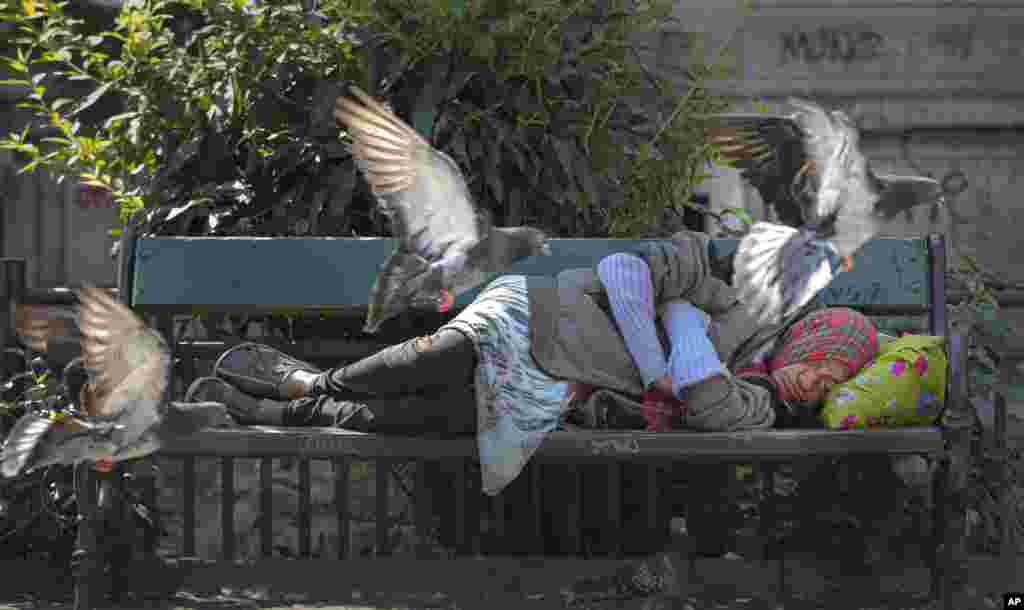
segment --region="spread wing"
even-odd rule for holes
[[[93,456],[94,451],[102,451],[104,447],[101,441],[113,431],[112,425],[104,424],[94,424],[72,416],[56,420],[38,412],[29,412],[19,419],[9,433],[0,456],[0,471],[5,477],[12,478],[22,473],[40,467],[58,463],[73,464]]]
[[[796,110],[790,115],[756,114],[725,114],[715,117],[708,131],[709,140],[720,147],[723,159],[735,165],[747,181],[757,188],[766,204],[773,205],[782,223],[795,227],[806,225],[822,228],[820,237],[827,237],[835,231],[834,222],[840,213],[854,221],[870,215],[877,197],[877,186],[866,159],[859,149],[859,134],[850,120],[842,112],[828,112],[818,105],[805,100],[791,99],[789,103]]]
[[[798,123],[790,116],[780,115],[735,113],[716,115],[707,131],[709,141],[718,146],[723,160],[737,168],[745,180],[757,189],[764,203],[773,206],[780,221],[787,225],[796,227],[803,224],[802,202],[812,194],[806,189],[812,165],[804,146],[804,135]]]
[[[9,478],[16,477],[25,467],[29,460],[33,455],[40,440],[50,429],[54,422],[50,418],[33,413],[28,413],[20,418],[11,430],[8,436],[0,457],[0,473]]]
[[[57,307],[19,303],[16,307],[15,314],[15,330],[26,346],[38,353],[47,353],[50,341],[54,340],[75,341],[79,340],[76,317],[73,312]]]
[[[413,129],[381,104],[353,86],[353,98],[339,97],[336,101],[334,116],[347,129],[353,140],[352,152],[383,211],[389,215],[403,250],[420,256],[433,263],[455,252],[464,252],[481,241],[488,230],[487,220],[477,210],[464,178],[455,162],[445,154],[435,149]]]
[[[131,442],[160,420],[159,408],[168,382],[170,358],[162,339],[152,331],[128,308],[114,299],[105,291],[87,286],[79,291],[80,307],[79,314],[84,364],[94,375],[94,382],[90,386],[89,415],[102,418],[116,418],[126,434],[121,442]]]
[[[845,229],[841,226],[835,226],[837,219],[842,216],[843,221],[855,225],[864,219],[871,218],[879,195],[878,181],[870,171],[868,161],[859,148],[859,132],[848,117],[840,111],[827,112],[820,106],[808,101],[794,99],[789,101],[797,110],[793,117],[805,135],[804,146],[816,174],[816,193],[805,216],[806,222],[815,227],[819,237],[828,238]]]

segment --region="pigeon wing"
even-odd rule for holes
[[[728,113],[713,116],[706,132],[707,140],[718,147],[722,160],[738,169],[745,180],[757,189],[765,204],[774,207],[779,220],[789,226],[803,225],[802,202],[806,194],[806,182],[800,179],[811,173],[811,165],[804,146],[804,133],[792,116],[773,114]]]
[[[15,313],[15,331],[25,344],[36,353],[47,353],[50,340],[61,339],[68,341],[74,341],[79,339],[77,326],[77,316],[71,311],[61,308],[44,305],[18,304]]]
[[[15,477],[22,473],[40,467],[59,463],[72,464],[87,458],[94,445],[90,437],[99,438],[110,434],[114,428],[110,425],[96,424],[71,416],[55,419],[39,412],[30,412],[21,417],[10,431],[0,456],[0,473],[9,478]]]
[[[751,230],[740,242],[734,262],[734,283],[740,300],[759,323],[777,324],[810,302],[818,292],[833,280],[832,262],[828,246],[810,233],[772,223],[756,223]]]
[[[93,394],[89,403],[89,416],[117,420],[123,436],[118,442],[133,442],[138,435],[159,422],[160,416],[159,409],[167,386],[170,363],[170,357],[162,338],[150,329],[129,309],[103,290],[87,287],[79,291],[80,307],[79,317],[83,340],[82,349],[85,366],[95,375],[95,381],[91,386]]]
[[[486,217],[478,212],[465,180],[457,165],[450,157],[435,149],[413,129],[381,104],[357,88],[352,87],[353,98],[339,97],[336,101],[334,114],[338,122],[345,127],[353,140],[352,153],[385,214],[390,216],[401,250],[415,254],[433,263],[468,250],[481,241],[490,226]]]
[[[878,195],[866,158],[859,148],[859,132],[846,115],[837,111],[829,112],[813,102],[792,98],[789,103],[796,108],[794,119],[804,134],[804,146],[806,154],[816,173],[816,193],[810,200],[805,220],[815,226],[820,238],[829,238],[843,228],[834,224],[840,213],[847,218],[865,217],[872,214]]]
[[[54,423],[52,419],[35,413],[27,413],[19,419],[9,433],[0,456],[0,472],[5,477],[12,478],[18,476],[27,465],[41,439],[50,429]]]

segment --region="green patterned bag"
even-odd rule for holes
[[[819,415],[826,428],[840,429],[925,425],[933,423],[940,412],[945,398],[947,361],[943,338],[924,335],[907,335],[882,345],[875,361],[866,365],[853,379],[832,388]]]

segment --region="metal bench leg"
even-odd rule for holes
[[[942,521],[937,525],[940,529],[941,542],[937,553],[940,566],[937,582],[943,609],[954,610],[954,596],[962,587],[966,517],[965,513],[967,480],[969,463],[969,430],[960,430],[947,430],[949,450],[947,467],[943,474],[942,495],[936,500],[943,504]]]
[[[945,476],[947,461],[943,455],[931,457],[938,465],[931,481],[928,500],[931,517],[930,529],[927,538],[926,560],[930,578],[928,595],[933,600],[937,600],[941,593],[941,564],[939,555],[941,544],[945,512],[944,491]]]

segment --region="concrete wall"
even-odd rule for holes
[[[889,232],[899,235],[946,231],[960,252],[973,254],[991,269],[1024,279],[1024,246],[1020,245],[1020,176],[1024,167],[1024,81],[1018,77],[1024,69],[1024,2],[937,2],[933,0],[755,1],[746,14],[737,13],[730,2],[678,0],[674,21],[643,43],[648,54],[665,75],[683,84],[687,53],[695,32],[702,33],[706,49],[716,49],[727,43],[736,56],[736,77],[716,84],[715,89],[737,95],[741,108],[758,99],[777,109],[788,95],[808,96],[846,110],[864,130],[863,144],[882,171],[922,171],[946,182],[950,207],[933,220],[928,213],[917,214],[913,221],[895,223]],[[734,170],[721,168],[708,188],[715,206],[745,205],[756,217],[761,211],[760,199],[740,182]]]
[[[2,256],[28,259],[28,286],[45,287],[75,285],[86,282],[101,286],[112,286],[116,284],[115,262],[109,255],[113,241],[109,234],[110,229],[118,225],[118,213],[114,207],[92,207],[78,196],[77,182],[68,179],[60,185],[47,171],[17,176],[16,171],[24,162],[5,152],[0,152],[0,205],[3,211]]]

